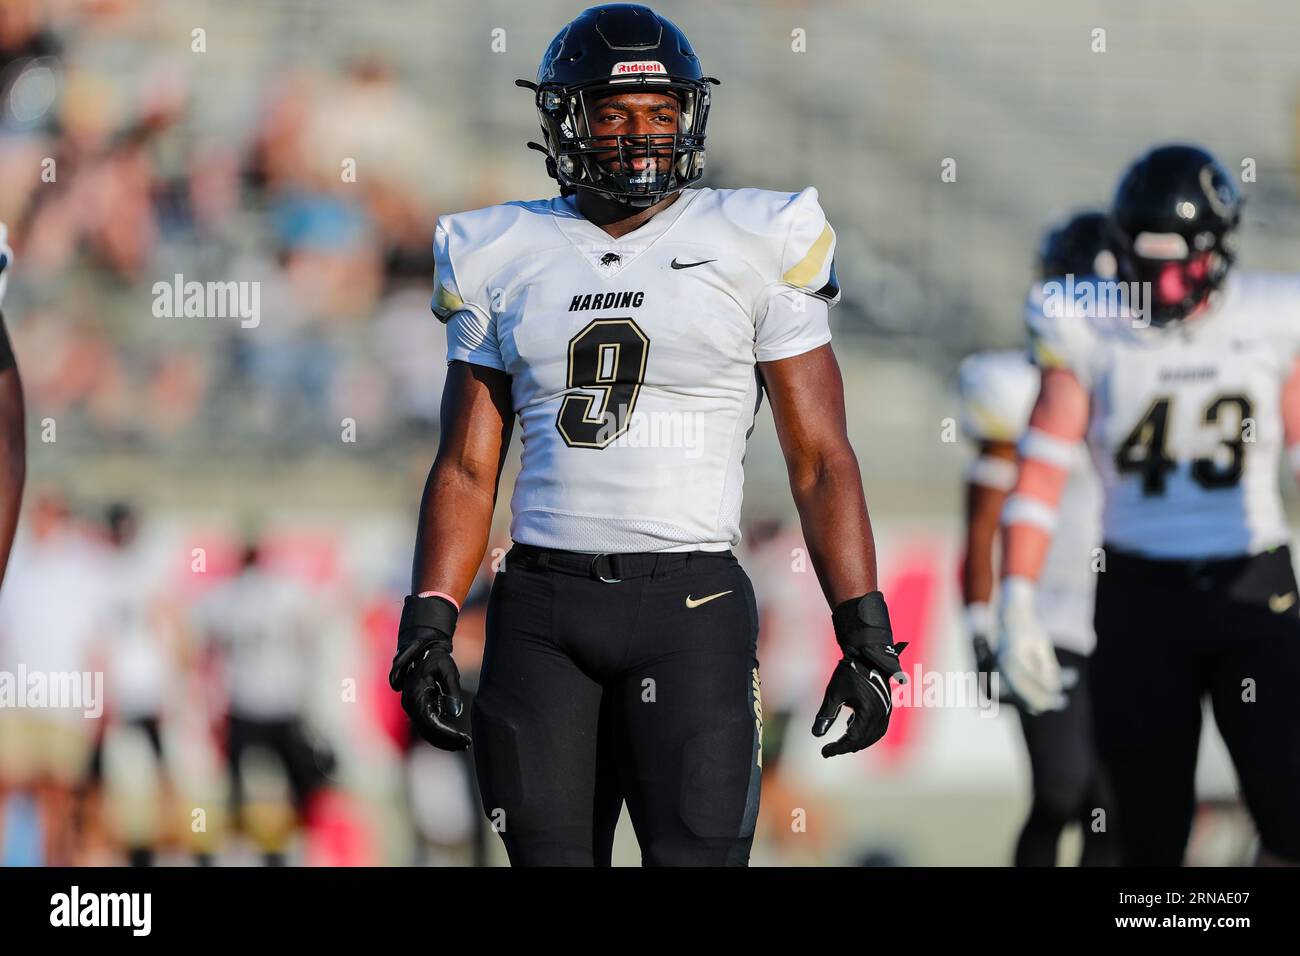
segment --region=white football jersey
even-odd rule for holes
[[[838,299],[833,268],[835,237],[818,202],[815,188],[793,194],[756,190],[691,189],[635,231],[617,240],[579,214],[573,197],[506,204],[440,218],[436,231],[434,312],[448,324],[448,358],[506,371],[511,376],[513,405],[522,427],[523,457],[512,500],[511,538],[526,544],[593,553],[728,549],[738,544],[743,454],[761,397],[755,364],[801,354],[829,342],[828,303]]]
[[[1054,644],[1081,654],[1090,654],[1095,643],[1093,624],[1096,575],[1093,569],[1094,549],[1100,546],[1101,486],[1081,444],[1060,503],[1057,526],[1039,579],[1036,595],[1040,619],[1046,622]],[[1025,430],[1039,390],[1040,373],[1023,350],[979,352],[964,359],[958,371],[963,430],[972,441],[1018,442]]]
[[[1157,559],[1204,559],[1254,554],[1285,543],[1289,537],[1278,490],[1279,462],[1284,446],[1281,393],[1300,348],[1300,276],[1231,275],[1206,312],[1184,323],[1164,328],[1145,326],[1105,303],[1109,293],[1093,279],[1076,283],[1075,301],[1091,298],[1093,305],[1072,316],[1040,294],[1030,296],[1027,317],[1033,333],[1035,361],[1043,367],[1064,367],[1073,371],[1092,397],[1087,442],[1104,487],[1103,538],[1109,545]]]

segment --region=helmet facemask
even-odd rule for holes
[[[643,74],[564,87],[546,84],[535,91],[551,173],[565,189],[591,191],[634,207],[647,207],[701,179],[704,171],[704,141],[710,97],[707,80],[679,80],[655,74]],[[601,101],[621,93],[658,93],[671,95],[677,100],[678,128],[672,133],[593,135],[592,111]]]
[[[1221,234],[1199,233],[1190,241],[1179,233],[1143,233],[1130,238],[1121,234],[1117,235],[1119,273],[1125,281],[1143,283],[1143,289],[1151,289],[1145,303],[1151,325],[1162,326],[1186,319],[1197,311],[1222,284],[1233,262],[1235,249],[1235,232]]]

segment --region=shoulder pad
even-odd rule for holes
[[[836,237],[820,205],[816,188],[809,187],[795,194],[759,189],[714,190],[719,212],[754,244],[755,265],[769,282],[797,289],[823,298],[832,303],[838,301],[840,293],[834,263]]]
[[[1056,279],[1032,284],[1025,302],[1025,318],[1029,339],[1029,354],[1034,364],[1044,369],[1061,368],[1071,370],[1086,384],[1089,380],[1089,365],[1098,338],[1109,327],[1118,328],[1128,320],[1121,318],[1108,318],[1095,306],[1099,293],[1094,278],[1083,278],[1066,285]]]
[[[482,312],[485,317],[490,313],[491,296],[489,290],[492,278],[526,251],[535,251],[538,239],[547,235],[540,227],[548,227],[554,213],[550,199],[527,202],[512,202],[439,217],[434,238],[435,292],[431,305],[433,312],[444,322],[454,313],[468,308]]]
[[[1261,337],[1291,356],[1300,350],[1300,275],[1285,274],[1245,273],[1231,276],[1223,288],[1224,307],[1233,310],[1233,326],[1244,334]]]
[[[1039,374],[1024,352],[1007,350],[975,353],[965,358],[959,367],[959,392],[961,400],[961,420],[964,433],[974,441],[1016,442],[1023,434],[1038,393]]]

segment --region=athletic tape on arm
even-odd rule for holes
[[[1007,492],[1014,488],[1018,474],[1018,464],[1014,461],[989,455],[981,455],[972,461],[967,469],[966,478],[969,483],[999,491]]]
[[[1025,433],[1019,444],[1019,451],[1022,458],[1036,460],[1068,472],[1072,469],[1077,459],[1077,443],[1051,434],[1031,426]]]

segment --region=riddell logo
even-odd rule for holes
[[[612,75],[639,73],[645,73],[666,74],[666,68],[658,61],[626,61],[615,64],[612,70]]]

